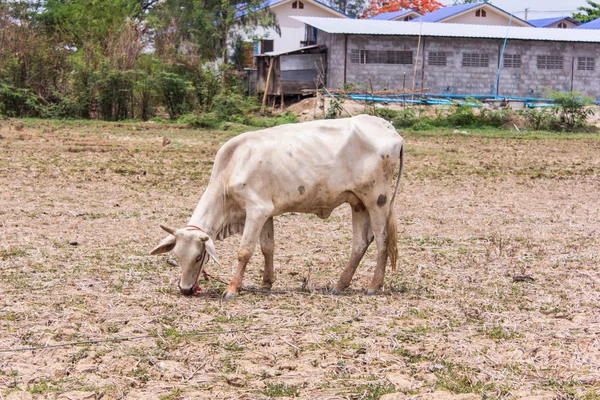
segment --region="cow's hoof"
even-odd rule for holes
[[[223,299],[227,301],[235,299],[237,296],[237,294],[236,293],[228,292],[226,291],[223,295]]]
[[[378,289],[367,289],[365,293],[367,296],[371,296],[379,294],[382,291]]]
[[[270,291],[272,288],[272,284],[269,283],[269,284],[264,283],[260,285],[262,286],[260,287],[261,291]]]
[[[340,295],[341,293],[341,291],[336,288],[332,288],[334,289],[330,289],[328,293],[331,295]]]

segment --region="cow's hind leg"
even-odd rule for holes
[[[376,268],[371,282],[367,289],[366,293],[369,295],[373,295],[380,291],[383,286],[386,265],[388,258],[388,242],[389,240],[388,227],[389,207],[384,205],[379,205],[381,202],[370,210],[371,225],[375,238],[378,251]]]
[[[265,262],[261,287],[266,290],[270,290],[274,281],[275,281],[273,260],[274,246],[274,234],[273,219],[272,217],[267,220],[262,229],[260,236],[260,243]]]
[[[241,288],[246,266],[254,251],[261,232],[265,224],[271,217],[272,210],[261,207],[246,210],[246,219],[243,233],[240,245],[238,249],[238,264],[234,275],[228,287],[223,295],[224,299],[230,299],[236,296]]]
[[[348,287],[358,266],[374,237],[371,227],[369,214],[362,202],[352,206],[352,217],[353,235],[352,250],[349,262],[347,266],[342,273],[336,286],[329,292],[332,294],[340,294],[342,290]]]

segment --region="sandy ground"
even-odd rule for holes
[[[219,301],[224,285],[216,281],[200,282],[205,291],[193,298],[182,297],[175,286],[180,274],[169,255],[151,256],[147,253],[165,236],[158,225],[182,226],[186,222],[206,185],[217,148],[234,133],[189,130],[178,125],[1,121],[0,134],[0,399],[58,398],[67,399],[164,399],[203,398],[259,399],[292,397],[319,399],[600,399],[600,238],[600,140],[597,136],[497,138],[472,134],[403,134],[407,144],[406,172],[395,205],[398,218],[400,258],[397,275],[388,274],[383,295],[366,296],[362,293],[373,273],[376,253],[370,248],[349,289],[341,296],[327,295],[349,257],[351,229],[349,208],[341,207],[325,222],[314,216],[289,214],[275,219],[277,281],[271,295],[246,292],[232,302]],[[209,265],[209,273],[229,280],[239,236],[215,244],[223,266]],[[245,286],[258,286],[263,262],[256,254],[247,271]]]

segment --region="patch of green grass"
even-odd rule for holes
[[[400,342],[417,343],[422,342],[428,334],[434,332],[439,331],[439,329],[424,325],[420,325],[410,329],[405,329],[397,333],[396,336],[397,340],[402,341]]]
[[[83,359],[87,357],[89,353],[89,349],[87,348],[83,348],[76,353],[71,356],[70,358],[70,362],[74,364]]]
[[[299,389],[294,385],[290,385],[283,383],[272,382],[268,382],[265,389],[261,392],[265,395],[271,397],[299,397],[300,393]]]
[[[426,355],[420,354],[416,354],[407,349],[403,347],[396,347],[391,351],[395,354],[397,354],[401,356],[406,359],[406,361],[410,364],[414,364],[430,360],[431,358],[432,357]]]
[[[62,381],[60,380],[57,381],[53,380],[47,380],[42,378],[37,382],[27,387],[27,391],[32,394],[45,394],[51,392],[55,392],[62,391]]]
[[[151,378],[149,371],[144,367],[140,365],[139,365],[131,372],[130,376],[142,382],[148,382]]]
[[[223,345],[222,344],[223,349],[236,352],[243,351],[246,349],[237,342],[230,342],[232,343],[227,343]]]
[[[455,393],[486,393],[494,391],[496,387],[493,383],[489,384],[486,384],[473,378],[476,372],[472,368],[441,360],[441,367],[434,373],[438,379],[436,386],[442,389],[448,390]]]
[[[574,380],[559,380],[551,378],[541,384],[542,388],[549,389],[555,391],[561,395],[560,399],[568,399],[568,400],[580,398],[577,389],[581,384]],[[597,399],[597,396],[592,398]]]
[[[370,383],[368,384],[359,386],[352,388],[352,392],[356,394],[358,398],[366,400],[376,400],[380,399],[383,395],[396,392],[396,387],[388,383]],[[354,396],[351,397],[354,398]]]
[[[183,396],[182,390],[178,388],[174,388],[176,389],[171,390],[168,394],[159,396],[159,400],[177,400],[182,398]]]
[[[9,260],[10,258],[19,257],[23,257],[27,255],[27,253],[25,250],[21,249],[13,248],[15,249],[4,250],[0,250],[0,260]]]
[[[478,329],[478,332],[484,336],[490,339],[497,340],[506,340],[523,337],[524,336],[513,329],[500,326],[495,326],[490,328],[486,327]]]
[[[227,358],[223,363],[220,368],[221,371],[225,373],[234,373],[236,372],[238,368],[232,358]]]

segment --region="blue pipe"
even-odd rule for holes
[[[422,104],[450,105],[455,104],[450,100],[465,100],[470,98],[475,99],[489,99],[509,101],[517,101],[531,104],[538,103],[552,105],[553,99],[534,97],[525,97],[486,95],[474,94],[453,94],[444,93],[440,94],[424,94],[422,95],[408,94],[373,95],[371,94],[350,94],[346,96],[354,100],[363,101],[403,103]],[[592,104],[600,105],[600,98]],[[409,97],[415,97],[418,99],[406,99]],[[340,95],[334,95],[336,98]]]

